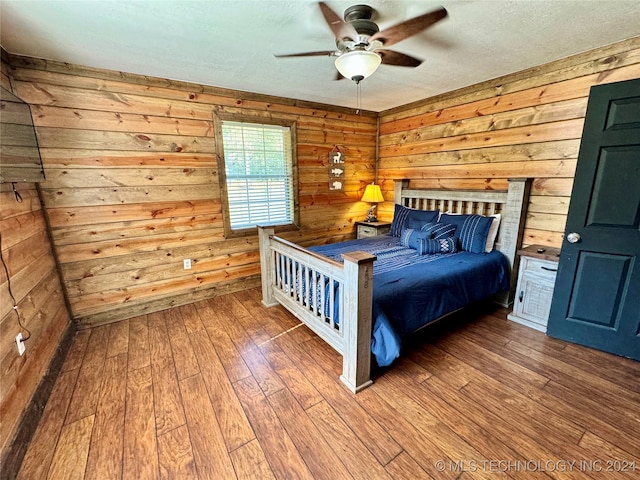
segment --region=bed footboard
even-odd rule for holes
[[[354,393],[370,385],[372,319],[373,263],[376,257],[364,252],[354,252],[343,255],[344,263],[334,261],[275,236],[273,228],[258,227],[261,265],[263,304],[270,307],[280,303],[343,356],[343,372],[340,379]]]

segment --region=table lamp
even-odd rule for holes
[[[380,186],[373,183],[368,185],[367,185],[364,193],[360,201],[371,203],[372,205],[367,212],[366,222],[378,222],[375,212],[378,202],[383,202],[384,198],[381,192]]]

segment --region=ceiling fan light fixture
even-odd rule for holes
[[[355,50],[343,54],[337,57],[335,61],[335,65],[340,74],[349,79],[353,80],[357,83],[373,74],[381,64],[382,60],[379,54],[371,51],[363,50]]]

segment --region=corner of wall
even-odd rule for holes
[[[35,430],[72,340],[75,329],[62,290],[60,272],[54,259],[49,235],[36,183],[8,183],[0,183],[0,227],[2,255],[6,268],[2,270],[2,280],[0,284],[0,328],[9,340],[0,346],[0,359],[3,388],[0,397],[0,408],[4,414],[0,430],[0,461],[3,478],[13,478],[17,473],[29,442]],[[2,60],[0,78],[2,86],[13,92],[7,52],[1,49]],[[20,332],[25,338],[26,351],[20,356],[13,338]]]

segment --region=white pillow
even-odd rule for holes
[[[501,214],[494,214],[488,216],[493,217],[493,220],[488,233],[485,248],[486,253],[490,252],[493,250],[498,231],[501,218]]]
[[[493,214],[488,216],[493,218],[493,220],[488,233],[486,242],[485,247],[485,252],[488,253],[493,250],[498,231],[501,218],[501,214]],[[440,216],[444,213],[451,215],[462,215],[462,213],[445,212],[441,212],[437,220],[440,221]]]

